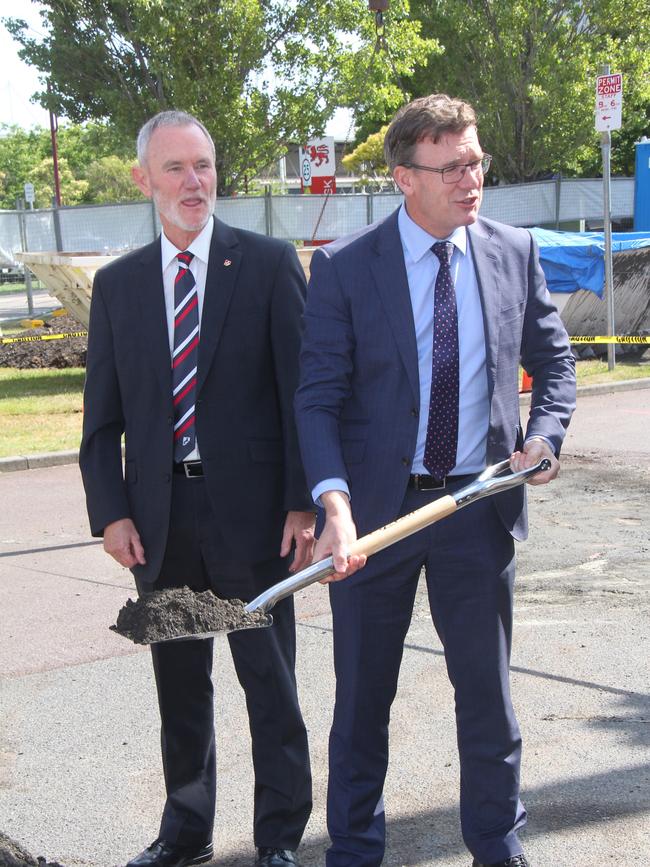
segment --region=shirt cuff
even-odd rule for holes
[[[555,447],[552,441],[547,437],[539,434],[535,434],[527,437],[524,442],[524,446],[528,442],[535,439],[540,440],[547,443],[553,454],[555,454]]]
[[[341,478],[330,478],[322,481],[315,486],[312,490],[312,497],[315,504],[322,508],[324,508],[320,498],[323,493],[334,490],[343,492],[350,497],[349,487],[346,481]]]

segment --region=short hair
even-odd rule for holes
[[[137,158],[140,165],[144,165],[150,140],[155,130],[161,127],[195,125],[203,132],[209,143],[214,158],[216,154],[214,142],[206,127],[195,117],[187,112],[176,110],[167,110],[158,113],[147,121],[141,128],[137,137]]]
[[[392,172],[396,166],[406,164],[412,161],[414,150],[418,143],[427,139],[436,144],[443,135],[450,133],[459,133],[471,126],[477,126],[477,119],[473,106],[459,99],[452,98],[445,94],[433,94],[416,99],[399,109],[390,124],[384,139],[384,151],[386,164]]]

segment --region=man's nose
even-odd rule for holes
[[[457,183],[465,190],[478,188],[482,187],[483,175],[480,165],[473,169],[467,166],[461,179]]]
[[[201,183],[198,175],[193,168],[189,168],[185,175],[185,179],[184,180],[185,186],[192,189],[196,189],[200,187]]]

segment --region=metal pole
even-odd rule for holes
[[[605,276],[605,292],[607,308],[607,320],[608,336],[613,337],[615,333],[615,315],[613,285],[612,244],[611,231],[610,179],[611,175],[611,133],[604,130],[601,134],[601,147],[603,166],[603,194],[604,216]],[[615,345],[610,343],[607,348],[608,370],[613,370],[615,366]],[[601,68],[600,75],[610,75],[610,64],[604,64]]]
[[[16,203],[19,216],[19,222],[22,252],[28,252],[27,236],[26,217],[24,205],[24,200],[18,199]],[[28,313],[31,317],[34,312],[33,292],[32,287],[31,273],[28,266],[24,264],[24,270],[25,286],[27,297]]]
[[[58,121],[56,116],[50,107],[49,112],[51,139],[53,162],[53,168],[55,191],[56,206],[61,207],[60,180],[58,158],[57,136],[58,128]],[[48,79],[47,87],[48,95],[51,94],[51,85]]]

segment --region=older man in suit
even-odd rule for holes
[[[529,232],[479,218],[484,175],[491,162],[478,140],[475,111],[467,104],[442,94],[416,100],[399,111],[386,132],[386,158],[405,203],[389,218],[356,237],[341,240],[316,253],[312,261],[296,409],[303,459],[314,500],[324,507],[324,522],[315,553],[317,559],[332,553],[340,581],[330,584],[337,690],[330,746],[327,867],[375,867],[383,861],[385,828],[383,786],[387,768],[389,716],[420,571],[424,566],[432,617],[443,644],[449,678],[454,686],[460,768],[461,831],[477,867],[524,867],[527,863],[517,833],[527,817],[519,798],[520,735],[509,693],[515,542],[528,534],[523,487],[483,500],[374,556],[364,569],[364,557],[345,557],[348,542],[458,487],[486,466],[510,457],[513,469],[527,468],[546,456],[552,468],[533,478],[536,485],[550,482],[559,473],[558,455],[575,402],[574,364],[565,330],[547,292],[535,245]],[[520,360],[534,380],[530,415],[524,432],[519,417],[518,368]]]
[[[103,535],[105,550],[133,572],[140,593],[186,585],[197,591],[211,589],[222,598],[251,599],[290,568],[297,570],[311,560],[314,511],[299,456],[293,409],[305,284],[302,270],[292,245],[229,227],[213,217],[216,193],[215,147],[206,129],[194,116],[172,110],[155,116],[140,131],[134,181],[157,205],[162,226],[161,238],[98,271],[92,298],[80,463],[93,535]],[[254,763],[254,839],[259,867],[284,867],[292,863],[311,809],[311,781],[306,733],[297,700],[295,676],[295,624],[291,598],[275,606],[273,627],[228,635],[233,659],[247,701]],[[215,799],[215,750],[211,639],[151,645],[162,724],[162,751],[167,796],[158,838],[130,863],[130,867],[182,867],[211,860]],[[124,472],[120,448],[124,432]]]

